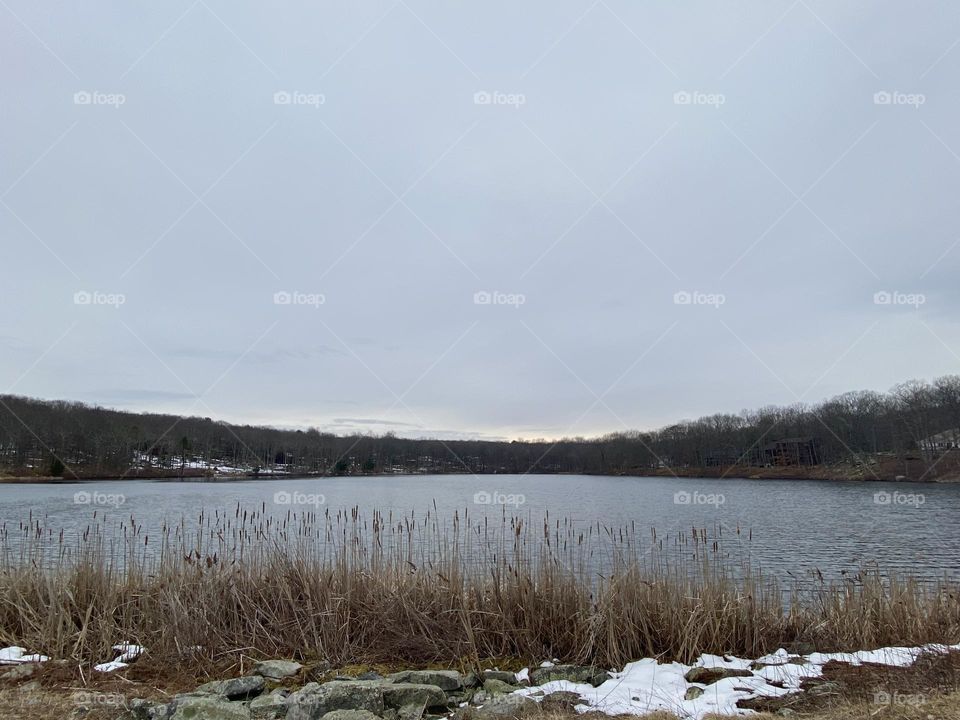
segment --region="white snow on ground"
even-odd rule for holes
[[[612,679],[595,688],[587,684],[556,681],[519,690],[515,694],[531,696],[541,691],[544,695],[561,690],[577,692],[586,702],[576,707],[578,711],[598,710],[607,714],[640,714],[659,710],[671,712],[686,720],[700,720],[708,713],[733,714],[748,714],[752,712],[737,707],[737,701],[760,697],[775,697],[797,692],[803,679],[821,676],[823,665],[832,660],[858,665],[868,663],[902,667],[911,665],[922,652],[944,653],[960,649],[959,645],[930,645],[913,648],[894,647],[851,653],[815,653],[804,656],[791,655],[782,649],[755,661],[769,666],[755,671],[750,670],[752,660],[703,654],[692,666],[674,662],[661,664],[654,659],[646,659],[628,664],[622,672],[614,672]],[[720,668],[751,671],[753,676],[724,678],[710,685],[688,683],[684,676],[693,667]],[[705,691],[699,698],[688,700],[683,699],[690,687],[697,687]],[[526,669],[518,673],[518,678],[529,676]]]
[[[110,672],[127,667],[130,661],[135,659],[144,652],[144,648],[138,645],[127,643],[123,643],[113,646],[114,650],[120,653],[114,660],[106,663],[102,663],[94,666],[95,670],[103,672]]]
[[[6,665],[42,662],[50,659],[45,656],[36,654],[27,655],[25,648],[14,646],[4,648],[0,649],[0,665]]]

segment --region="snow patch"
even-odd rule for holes
[[[805,656],[791,655],[784,648],[753,661],[734,657],[703,654],[692,666],[674,662],[662,664],[651,658],[629,663],[622,672],[614,672],[612,678],[597,687],[561,680],[521,689],[514,693],[538,700],[555,691],[571,691],[579,694],[585,701],[576,708],[579,712],[598,711],[608,714],[640,714],[662,711],[672,712],[684,720],[700,720],[709,713],[746,715],[753,712],[736,706],[738,701],[761,697],[776,697],[799,692],[802,680],[821,676],[826,662],[837,661],[857,665],[868,663],[899,667],[909,666],[923,653],[944,653],[960,650],[960,645],[933,644],[915,648],[895,647],[849,653],[814,653]],[[751,672],[751,676],[723,678],[709,685],[687,682],[685,676],[693,667],[716,668]],[[693,686],[704,691],[700,698],[685,700],[686,693]],[[523,669],[517,678],[528,677],[528,669]],[[767,666],[752,671],[755,662]],[[541,690],[543,696],[533,696]]]

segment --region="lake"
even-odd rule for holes
[[[881,569],[913,574],[924,579],[960,578],[960,485],[805,481],[791,480],[773,481],[541,475],[424,475],[408,476],[249,480],[224,482],[106,481],[49,485],[0,485],[0,524],[13,531],[31,515],[55,534],[64,528],[67,537],[83,532],[95,514],[119,525],[133,516],[146,532],[158,532],[163,522],[194,524],[200,510],[233,515],[238,505],[277,516],[310,510],[334,512],[358,506],[361,517],[376,510],[400,516],[451,518],[456,510],[471,517],[517,515],[540,521],[548,512],[551,519],[568,518],[578,525],[634,526],[640,536],[655,528],[659,537],[672,537],[699,528],[723,533],[724,543],[734,543],[734,554],[775,577],[801,577],[817,568],[828,578],[855,571],[864,563],[876,563]],[[7,543],[16,543],[16,531],[10,532]]]

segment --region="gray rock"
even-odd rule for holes
[[[145,699],[137,698],[133,698],[128,702],[127,707],[129,715],[133,720],[153,720],[156,718],[161,718],[166,715],[166,705]]]
[[[485,680],[489,680],[493,679],[513,685],[517,685],[516,674],[512,672],[493,670],[483,670],[483,676]]]
[[[368,681],[351,680],[347,681],[334,680],[323,684],[311,683],[287,699],[287,720],[316,720],[335,710],[364,710],[382,717],[387,709],[395,710],[398,720],[419,720],[427,709],[441,714],[447,712],[447,696],[441,688],[435,685],[400,682],[385,679]]]
[[[250,720],[250,711],[244,703],[232,702],[222,697],[211,696],[181,696],[173,700],[166,708],[166,712],[162,717],[166,720]]]
[[[244,677],[206,683],[200,686],[190,694],[197,695],[214,695],[224,697],[231,700],[248,699],[258,695],[265,689],[265,679],[258,674]]]
[[[692,686],[687,689],[684,698],[686,700],[692,700],[696,699],[700,697],[705,693],[704,689],[696,686]]]
[[[263,677],[275,680],[279,680],[297,675],[303,667],[299,663],[289,660],[269,660],[257,663],[250,672],[249,675],[259,675]]]
[[[381,715],[384,710],[383,688],[367,683],[357,682],[333,681],[324,684],[310,683],[291,695],[286,699],[287,711],[287,720],[318,720],[328,713],[340,710],[364,710],[375,715]]]
[[[503,681],[493,678],[488,678],[483,685],[483,689],[488,693],[495,696],[496,695],[508,694],[518,689],[518,688]]]
[[[822,681],[820,682],[811,682],[808,684],[804,684],[803,689],[806,693],[812,696],[817,696],[838,695],[845,689],[842,683],[834,681]]]
[[[325,715],[323,720],[381,720],[378,716],[366,710],[335,710]]]
[[[686,682],[708,685],[716,682],[722,679],[732,677],[752,677],[753,673],[747,670],[740,670],[725,668],[716,668],[694,667],[689,670],[685,676]]]
[[[427,670],[425,671],[405,671],[391,674],[387,678],[395,682],[437,686],[446,692],[454,692],[464,688],[463,678],[457,671],[435,671]]]
[[[509,695],[496,698],[474,710],[475,716],[481,720],[503,720],[520,718],[538,711],[538,703],[530,698],[519,695]]]
[[[570,691],[557,691],[545,695],[543,699],[540,703],[540,708],[544,711],[563,711],[569,713],[573,711],[577,704],[584,704],[584,699],[577,693]]]
[[[399,710],[407,706],[417,705],[426,710],[434,709],[440,712],[446,712],[446,693],[436,685],[395,682],[391,683],[384,682],[379,686],[382,687],[384,706]]]
[[[540,685],[550,681],[564,680],[575,683],[588,683],[596,687],[607,681],[611,677],[608,673],[592,666],[556,665],[551,667],[538,668],[530,672],[530,684],[535,685]]]
[[[14,666],[12,669],[6,671],[0,675],[0,679],[18,681],[31,677],[34,673],[36,669],[36,663],[25,663]]]
[[[280,720],[286,716],[287,712],[287,708],[286,699],[287,695],[286,691],[278,689],[267,695],[262,695],[252,700],[249,704],[250,715],[253,720]]]

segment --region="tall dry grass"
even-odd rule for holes
[[[666,539],[631,527],[580,526],[569,519],[457,516],[440,519],[434,510],[421,517],[350,511],[271,514],[238,506],[232,515],[200,513],[195,522],[164,526],[159,535],[149,536],[133,518],[117,526],[96,515],[77,538],[32,519],[0,533],[0,643],[24,645],[31,651],[87,663],[111,659],[111,645],[128,640],[147,647],[153,657],[179,661],[197,647],[206,658],[232,654],[327,659],[334,663],[475,664],[489,658],[537,660],[547,657],[614,667],[648,655],[688,661],[703,652],[757,656],[790,643],[810,643],[822,650],[837,650],[960,640],[960,606],[956,588],[882,576],[876,569],[834,584],[823,580],[784,587],[750,568],[748,536],[695,529]]]

